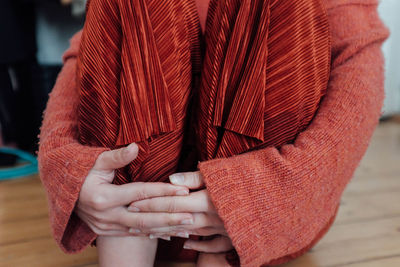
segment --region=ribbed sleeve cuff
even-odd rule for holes
[[[39,164],[42,182],[46,185],[49,203],[50,217],[54,238],[63,251],[67,253],[78,253],[87,247],[97,237],[85,223],[80,220],[73,212],[79,196],[80,190],[91,168],[93,167],[98,155],[109,149],[106,148],[94,148],[81,145],[77,143],[72,143],[52,150],[48,152],[40,159]]]
[[[217,159],[199,163],[199,169],[204,178],[207,189],[211,199],[216,208],[219,215],[223,221],[226,230],[240,258],[240,262],[241,266],[256,266],[251,263],[262,262],[254,257],[254,255],[262,255],[268,252],[257,246],[257,242],[253,242],[252,236],[256,236],[260,233],[259,224],[251,214],[249,217],[249,211],[254,208],[248,206],[248,190],[251,190],[248,183],[245,187],[243,181],[248,175],[242,165],[237,163],[239,156],[235,156],[228,159]]]
[[[203,176],[211,199],[216,208],[219,215],[223,221],[228,234],[240,258],[240,266],[262,266],[266,264],[281,264],[301,255],[319,240],[333,222],[337,209],[338,204],[328,205],[314,205],[320,191],[314,188],[307,186],[308,182],[301,181],[301,177],[306,178],[312,176],[309,172],[305,172],[294,163],[289,167],[283,158],[278,159],[279,152],[274,148],[268,148],[262,151],[255,151],[225,159],[217,159],[199,163],[199,169]],[[299,170],[298,174],[293,172],[293,170]]]

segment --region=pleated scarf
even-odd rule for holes
[[[311,121],[326,90],[330,71],[330,37],[326,12],[320,0],[210,0],[205,32],[202,36],[195,0],[89,0],[87,7],[87,12],[78,61],[78,85],[80,92],[79,123],[80,141],[85,144],[115,148],[137,141],[140,148],[139,157],[126,168],[117,171],[115,183],[162,180],[176,170],[185,134],[190,133],[194,135],[200,160],[225,157],[268,146],[278,146],[291,142]]]

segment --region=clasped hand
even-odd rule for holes
[[[114,178],[115,170],[128,164],[138,156],[138,148],[136,144],[132,144],[127,147],[110,151],[102,152],[83,183],[75,211],[78,216],[98,235],[119,236],[148,236],[152,238],[160,238],[169,240],[170,236],[189,237],[189,235],[210,236],[216,236],[212,239],[200,241],[190,240],[186,241],[184,248],[211,253],[225,252],[233,248],[222,221],[218,215],[206,189],[204,189],[204,184],[201,174],[197,172],[179,173],[170,176],[170,183],[149,183],[137,182],[121,185],[111,184]],[[189,189],[201,189],[201,190],[189,193]]]

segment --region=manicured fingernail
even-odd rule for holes
[[[124,154],[124,156],[129,156],[130,154],[133,150],[135,146],[138,146],[134,143],[133,143],[129,145],[128,145],[123,152]]]
[[[140,210],[140,209],[134,206],[129,206],[127,209],[128,211],[133,212],[139,212]]]
[[[184,183],[184,175],[180,173],[175,173],[177,174],[173,174],[169,176],[170,181],[172,184],[179,185],[183,185]]]
[[[139,233],[142,232],[138,229],[130,228],[129,231],[129,233]]]
[[[137,144],[135,143],[131,143],[131,144],[127,146],[128,151],[129,150],[133,150],[132,149],[137,147]]]
[[[186,232],[181,232],[177,233],[177,236],[180,237],[185,238],[189,238],[189,234]]]
[[[194,219],[185,219],[181,221],[181,224],[184,225],[190,225],[194,223],[193,220]]]
[[[175,193],[177,196],[184,196],[189,194],[189,191],[187,190],[180,190]]]
[[[183,248],[186,249],[190,249],[193,247],[189,246],[191,245],[186,243],[188,242],[185,242]]]

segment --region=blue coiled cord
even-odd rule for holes
[[[19,158],[18,162],[20,163],[27,162],[27,164],[20,166],[13,167],[0,169],[0,181],[3,180],[13,179],[31,175],[36,174],[38,171],[38,163],[36,157],[28,153],[21,150],[16,149],[7,147],[1,147],[0,152],[17,156]]]

